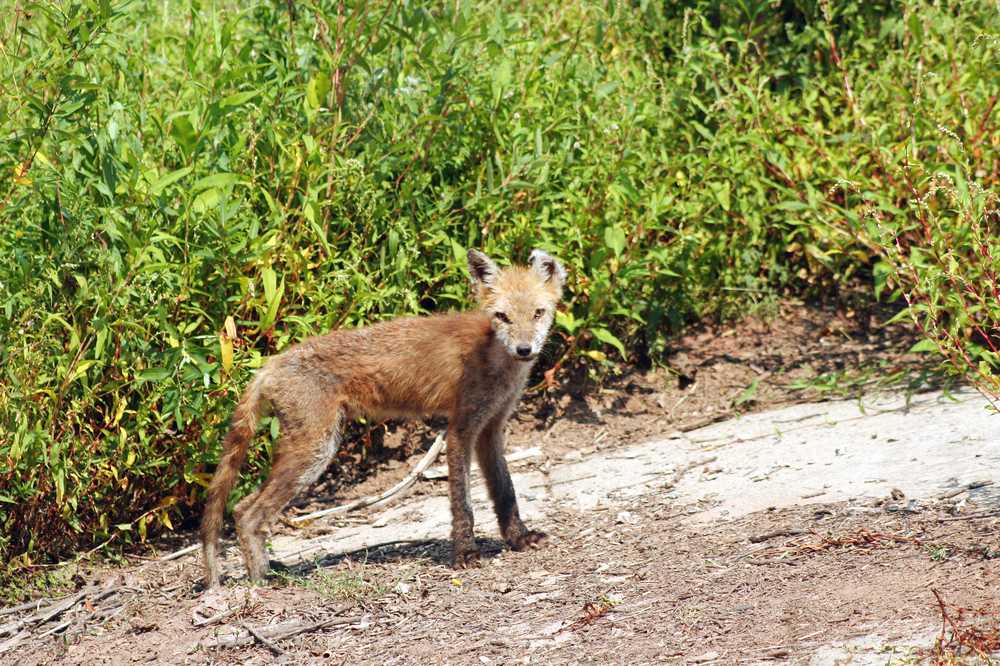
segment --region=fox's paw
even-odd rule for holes
[[[466,569],[480,567],[480,551],[475,546],[461,549],[456,548],[453,555],[453,567],[457,569]]]
[[[530,548],[538,548],[543,541],[547,539],[547,534],[543,532],[534,530],[524,530],[524,531],[512,536],[507,539],[508,543],[512,550],[517,551],[521,551]]]

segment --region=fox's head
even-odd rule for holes
[[[543,251],[536,249],[530,255],[529,266],[500,269],[491,259],[481,252],[470,248],[468,252],[468,264],[478,300],[482,308],[490,317],[491,325],[498,339],[515,359],[528,362],[535,359],[544,345],[553,321],[556,306],[560,300],[566,276],[565,270],[557,260]]]

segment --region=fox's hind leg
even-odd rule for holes
[[[270,473],[259,490],[243,499],[236,507],[235,514],[238,540],[243,553],[249,575],[252,580],[261,580],[267,573],[269,566],[265,545],[267,529],[283,508],[300,492],[316,481],[326,468],[340,446],[343,417],[343,409],[338,404],[323,415],[308,410],[317,406],[310,403],[280,406],[276,404],[274,412],[281,426],[281,434],[273,455]]]

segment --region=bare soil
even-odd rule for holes
[[[816,505],[750,515],[736,521],[708,526],[692,521],[700,507],[679,507],[656,495],[642,498],[624,511],[556,515],[550,523],[551,539],[544,549],[513,554],[489,539],[481,542],[488,559],[481,569],[457,572],[447,566],[448,543],[441,541],[401,544],[336,558],[315,568],[285,573],[261,588],[230,587],[210,606],[200,588],[201,565],[195,559],[121,570],[113,576],[123,588],[116,599],[122,610],[109,620],[87,623],[87,609],[80,605],[69,638],[32,639],[16,658],[8,654],[5,663],[37,664],[198,663],[317,663],[414,664],[447,663],[727,663],[767,660],[800,662],[818,646],[872,632],[884,634],[886,650],[940,626],[943,617],[932,590],[938,590],[957,618],[957,605],[981,612],[964,618],[994,631],[1000,614],[997,518],[955,520],[942,506],[911,515],[874,506]],[[246,625],[260,628],[295,617],[307,622],[337,615],[352,617],[349,625],[314,631],[280,642],[277,654],[259,642],[241,647],[207,648],[201,645]],[[223,623],[198,629],[193,622],[229,605],[238,610]],[[898,657],[914,662],[933,655],[934,635],[917,650],[899,648]]]
[[[891,506],[817,505],[753,514],[728,523],[698,523],[699,506],[679,506],[664,493],[647,496],[622,510],[549,515],[550,540],[540,550],[513,554],[491,539],[481,541],[486,561],[481,569],[457,572],[448,567],[449,544],[445,541],[402,543],[324,561],[315,567],[279,572],[262,587],[247,588],[239,578],[220,594],[203,594],[201,561],[193,556],[166,563],[138,554],[126,566],[99,565],[80,573],[77,585],[116,586],[103,598],[92,592],[56,618],[0,640],[0,664],[185,663],[733,663],[737,661],[802,661],[816,646],[876,631],[891,641],[925,634],[943,621],[937,590],[957,627],[974,625],[987,639],[999,618],[997,517],[953,519],[946,502],[914,514],[886,510]],[[890,314],[784,303],[775,316],[723,328],[702,327],[677,342],[666,368],[614,376],[600,384],[571,368],[556,376],[558,387],[532,391],[509,429],[508,450],[541,445],[544,465],[572,450],[587,453],[693,428],[743,412],[861,392],[895,376],[897,382],[926,381],[920,357],[905,353],[915,340],[904,329],[879,326]],[[381,424],[360,431],[322,480],[289,513],[301,512],[375,493],[403,478],[443,424],[430,422],[404,425]],[[348,618],[342,623],[275,641],[250,637],[243,626],[261,629],[282,621],[308,622],[337,617]],[[212,649],[205,644],[242,631],[250,644]],[[194,540],[192,533],[182,533],[155,543],[162,553]],[[414,493],[445,493],[445,483],[420,481]],[[229,608],[236,611],[214,624],[196,627],[204,618]],[[28,609],[0,615],[0,625],[32,614]],[[907,659],[931,658],[934,635],[927,636],[923,652]],[[3,652],[3,641],[19,637],[17,648]],[[342,520],[374,520],[378,512]]]

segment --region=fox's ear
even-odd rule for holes
[[[495,263],[485,254],[475,249],[469,249],[467,254],[468,266],[470,275],[474,283],[488,287],[494,283],[499,272],[499,270]]]
[[[532,269],[543,278],[545,282],[553,281],[558,288],[562,288],[566,279],[566,272],[560,262],[547,253],[539,249],[534,249],[530,256],[529,263]]]

